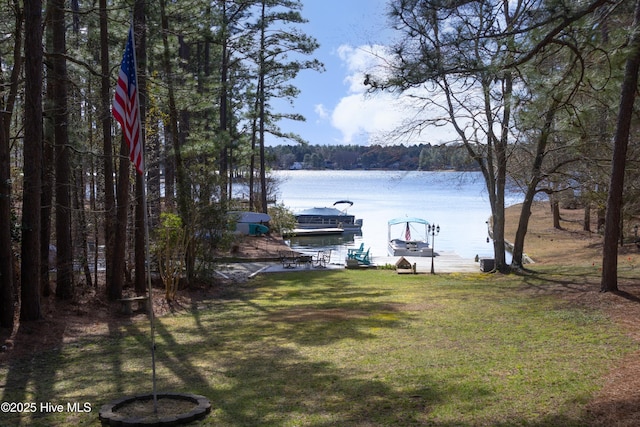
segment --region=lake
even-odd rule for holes
[[[371,248],[372,256],[387,256],[388,220],[399,217],[418,217],[440,226],[440,233],[435,236],[434,250],[452,251],[465,258],[484,257],[493,257],[492,243],[487,243],[487,221],[491,213],[486,188],[480,172],[362,171],[340,171],[328,170],[316,171],[303,170],[299,171],[275,171],[271,173],[278,181],[277,201],[294,212],[307,208],[331,206],[337,200],[351,200],[354,204],[347,212],[363,219],[362,235],[337,237],[292,237],[289,244],[294,250],[309,251],[330,247],[341,258],[346,255],[347,249],[364,243],[366,248]],[[507,205],[519,203],[523,197],[519,194],[508,194]],[[392,238],[402,237],[405,231],[401,227],[393,229]],[[413,230],[413,237],[423,230]]]

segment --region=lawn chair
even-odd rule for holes
[[[369,254],[370,250],[371,249],[367,249],[367,250],[368,251],[357,254],[354,255],[352,259],[356,260],[358,263],[366,265],[370,265],[371,262]]]
[[[296,268],[298,261],[296,253],[292,251],[280,251],[279,254],[282,264],[283,268],[287,269]]]
[[[356,256],[361,255],[364,251],[364,243],[361,243],[358,249],[348,249],[348,251],[347,255],[348,259],[355,259]]]
[[[329,251],[318,251],[318,252],[315,259],[314,260],[314,267],[319,268],[326,268],[327,264],[330,262],[331,254],[331,250],[327,250]]]
[[[300,255],[297,259],[297,264],[309,270],[313,262],[313,256],[311,255]]]

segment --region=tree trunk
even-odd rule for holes
[[[551,199],[551,206],[553,223],[553,227],[558,230],[562,229],[560,222],[560,215],[559,202],[556,196],[552,196]]]
[[[262,5],[261,20],[262,24],[261,31],[260,51],[259,88],[259,100],[260,104],[259,117],[259,148],[260,152],[259,156],[260,162],[260,178],[261,200],[261,212],[266,213],[268,212],[267,200],[266,179],[265,150],[265,112],[266,103],[265,94],[265,76],[266,72],[265,55],[266,41],[265,37],[266,29],[265,17],[266,7],[266,2],[263,0]]]
[[[591,203],[587,201],[586,200],[584,207],[583,227],[583,231],[590,232],[591,232]]]
[[[51,269],[55,265],[50,265],[49,259],[51,244],[52,229],[51,218],[53,210],[52,207],[54,191],[55,175],[54,167],[55,163],[54,156],[54,147],[55,143],[54,132],[54,127],[52,113],[53,98],[54,94],[48,89],[46,95],[44,118],[43,143],[43,175],[41,202],[41,280],[42,295],[46,297],[50,296],[53,292],[49,276]]]
[[[41,207],[41,292],[44,297],[50,296],[53,292],[50,279],[50,271],[55,265],[55,257],[51,257],[52,217],[53,209],[55,176],[55,172],[54,168],[55,164],[54,149],[55,144],[54,127],[54,116],[55,94],[53,89],[55,86],[53,79],[54,74],[52,72],[47,74],[48,83],[45,98],[45,107],[43,113],[43,165]],[[47,33],[45,34],[47,51],[53,52],[53,25],[46,24]]]
[[[109,299],[114,300],[122,298],[122,292],[124,285],[126,262],[126,253],[128,208],[128,204],[130,181],[130,162],[128,156],[129,152],[127,144],[122,137],[120,145],[119,168],[118,167],[117,198],[115,236],[113,259],[113,264],[112,283],[107,287]]]
[[[101,214],[98,210],[97,195],[98,178],[97,173],[98,168],[96,163],[97,157],[92,157],[90,160],[89,178],[90,198],[90,208],[93,227],[93,235],[92,240],[87,242],[89,251],[92,251],[93,261],[93,278],[94,276],[93,284],[96,291],[99,285],[98,276],[100,253],[99,249],[100,245],[100,220]],[[91,149],[95,150],[94,143],[95,142],[94,135],[93,126],[89,126]],[[95,123],[92,111],[90,114],[91,118],[89,123]]]
[[[54,56],[52,60],[52,76],[48,81],[52,83],[53,101],[53,115],[55,146],[55,197],[56,201],[55,218],[57,251],[56,266],[56,297],[66,300],[71,299],[73,295],[73,254],[71,230],[71,199],[70,195],[71,183],[67,100],[68,96],[67,85],[67,70],[64,55],[66,51],[66,44],[64,0],[49,0]]]
[[[229,145],[228,134],[228,93],[229,89],[228,84],[229,63],[228,42],[228,22],[226,5],[226,1],[222,1],[222,19],[221,54],[220,85],[219,110],[219,142],[220,146],[219,153],[219,158],[220,196],[220,202],[223,208],[227,205],[229,195],[228,190],[228,182],[229,158],[228,149]]]
[[[183,111],[180,115],[180,121],[181,127],[179,132],[178,125],[178,112],[175,99],[175,81],[170,77],[168,81],[169,125],[176,173],[178,209],[187,235],[191,234],[189,229],[193,224],[193,217],[190,196],[190,185],[182,155],[181,148],[186,139],[189,127],[189,115],[187,111]],[[160,0],[162,35],[164,49],[163,64],[167,76],[173,76],[171,62],[168,38],[169,32],[169,24],[165,9],[166,1]],[[190,238],[186,249],[185,260],[188,280],[191,280],[194,274],[195,264],[194,247]],[[180,58],[188,60],[189,52],[181,36],[179,37],[180,51]]]
[[[251,128],[251,144],[249,174],[249,211],[255,211],[256,207],[255,192],[255,185],[256,153],[256,144],[258,132],[257,122],[260,103],[260,96],[257,95],[261,92],[259,86],[257,91],[254,106],[253,116]]]
[[[100,38],[101,84],[101,99],[102,109],[101,114],[103,150],[104,186],[104,200],[105,220],[104,224],[105,240],[105,248],[106,282],[107,294],[113,298],[119,298],[117,289],[113,290],[111,288],[114,284],[114,277],[120,275],[115,273],[115,215],[114,172],[112,134],[112,119],[110,107],[111,103],[111,90],[109,56],[108,31],[107,0],[100,0]]]
[[[492,214],[491,222],[492,226],[492,234],[494,249],[495,268],[499,272],[504,273],[508,273],[510,269],[506,262],[505,235],[505,211],[504,194],[506,182],[506,142],[504,143],[499,139],[495,138],[491,129],[487,138],[492,142],[488,142],[488,151],[487,155],[488,167],[483,169],[489,195]],[[488,88],[484,88],[487,90],[486,96],[489,97]],[[508,114],[508,109],[505,108],[505,114]]]
[[[42,318],[40,296],[40,237],[42,150],[42,84],[43,72],[42,21],[42,0],[32,0],[24,3],[25,23],[25,121],[28,125],[24,132],[24,181],[22,212],[21,284],[21,319],[26,320],[36,320]]]
[[[523,268],[524,262],[523,258],[524,256],[524,244],[526,233],[528,229],[529,220],[531,215],[531,208],[534,199],[528,192],[522,204],[521,212],[519,216],[519,221],[514,244],[512,258],[512,268],[520,269]]]
[[[14,320],[14,298],[13,289],[14,285],[13,254],[11,232],[11,180],[10,169],[9,124],[11,117],[11,113],[8,111],[1,113],[2,127],[0,131],[0,327],[12,328]]]
[[[86,215],[84,194],[85,194],[86,185],[84,179],[84,169],[81,161],[75,169],[74,179],[75,183],[74,189],[74,207],[78,224],[77,232],[80,250],[80,261],[82,265],[82,269],[84,273],[87,286],[91,287],[93,282],[90,267],[88,261],[89,257],[88,248],[88,233],[89,233]]]
[[[629,52],[626,63],[624,77],[621,88],[621,95],[614,144],[611,176],[606,210],[601,285],[601,292],[618,291],[617,277],[618,251],[617,243],[620,233],[619,225],[620,225],[626,158],[630,129],[638,80],[638,72],[640,68],[640,0],[636,0],[634,20],[631,30],[631,36],[629,42]]]
[[[506,261],[505,231],[505,208],[503,203],[498,202],[494,206],[494,212],[492,216],[492,222],[494,226],[493,231],[494,247],[495,267],[498,272],[505,273],[509,273],[510,268]]]
[[[1,82],[8,85],[8,92],[0,97],[0,213],[0,327],[13,328],[15,310],[14,303],[14,260],[11,233],[11,196],[12,190],[10,168],[10,124],[14,108],[18,85],[18,79],[21,71],[22,63],[22,16],[18,0],[13,3],[15,16],[13,67],[9,82]]]
[[[536,154],[532,165],[531,172],[532,177],[528,183],[522,207],[515,239],[512,257],[512,267],[519,268],[523,268],[524,244],[531,214],[531,207],[534,201],[538,186],[542,177],[542,167],[549,139],[550,133],[558,104],[557,100],[548,109],[545,115],[545,121],[536,144]]]
[[[605,218],[606,214],[606,209],[603,207],[599,207],[597,210],[597,228],[596,232],[600,233],[604,233]]]

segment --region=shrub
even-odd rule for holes
[[[269,208],[269,215],[271,216],[271,220],[269,221],[270,231],[281,234],[283,230],[291,230],[295,228],[295,224],[296,222],[294,214],[289,210],[282,204],[278,204],[274,206]]]
[[[187,243],[186,238],[186,234],[183,225],[182,220],[178,215],[170,213],[162,213],[160,217],[161,224],[157,231],[156,252],[159,272],[165,288],[167,302],[175,299],[178,290],[178,286],[185,266],[185,255]]]

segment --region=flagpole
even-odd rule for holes
[[[154,408],[154,414],[158,412],[156,377],[155,348],[155,319],[153,305],[153,299],[150,263],[149,234],[149,230],[147,208],[146,183],[145,174],[147,168],[143,168],[141,172],[137,170],[140,176],[142,195],[142,200],[145,246],[145,255],[146,273],[148,288],[148,306],[150,322],[151,344],[152,368],[152,388]],[[145,157],[144,136],[144,121],[140,114],[139,94],[140,90],[138,89],[135,94],[138,98],[137,107],[137,114],[140,120],[140,147],[143,166],[146,165]],[[131,35],[134,48],[132,52],[135,66],[137,69],[137,59],[135,45],[135,22],[132,13],[131,26]],[[136,83],[139,82],[137,70],[136,71]]]
[[[152,375],[152,385],[154,405],[154,413],[157,413],[157,398],[156,375],[155,352],[155,328],[153,304],[152,283],[151,277],[150,262],[149,235],[149,227],[147,217],[146,181],[144,173],[141,178],[142,184],[142,196],[145,236],[146,268],[146,272],[148,285],[149,311],[151,334]]]

